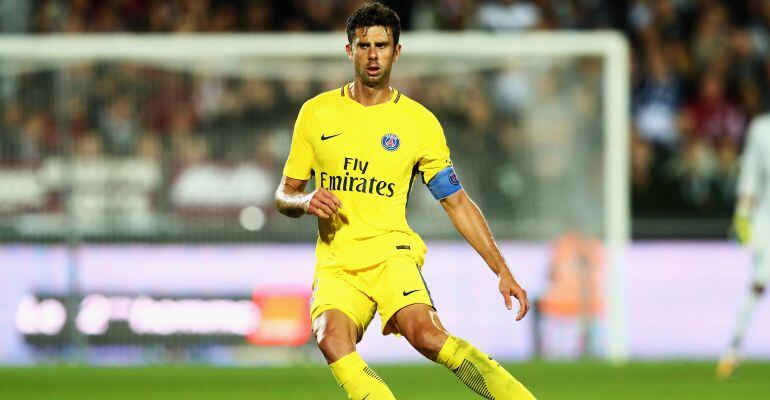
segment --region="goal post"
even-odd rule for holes
[[[607,270],[605,275],[606,321],[605,355],[614,362],[629,358],[626,315],[626,251],[630,233],[629,180],[629,49],[623,34],[606,31],[585,32],[542,32],[514,34],[466,33],[404,33],[401,38],[402,57],[393,74],[396,88],[400,80],[418,88],[416,95],[406,94],[422,103],[422,95],[446,106],[446,115],[456,118],[459,124],[473,124],[474,118],[485,119],[476,135],[458,131],[448,138],[462,144],[452,150],[458,154],[482,141],[491,143],[467,164],[495,160],[485,168],[506,181],[481,203],[494,205],[488,219],[500,239],[539,241],[550,239],[565,226],[598,224],[586,229],[602,239]],[[346,43],[344,33],[319,34],[131,35],[92,35],[0,36],[0,99],[8,104],[9,98],[26,96],[17,92],[17,77],[58,71],[84,63],[141,65],[164,71],[160,78],[156,72],[132,72],[142,92],[152,92],[153,85],[163,85],[168,74],[205,76],[246,81],[253,79],[284,82],[290,87],[297,78],[326,89],[343,84],[351,78],[343,50]],[[147,173],[144,193],[151,193],[152,201],[137,198],[125,225],[140,227],[127,233],[122,230],[123,210],[104,210],[107,220],[94,220],[92,228],[79,233],[99,241],[100,235],[139,235],[151,241],[158,237],[187,241],[184,231],[210,232],[209,213],[193,213],[195,221],[190,222],[187,207],[168,186],[177,169],[161,167],[160,174]],[[519,141],[500,133],[510,124],[510,134],[536,128],[547,134],[555,122],[570,126],[570,113],[560,118],[559,111],[588,107],[581,100],[598,103],[597,122],[580,122],[584,130],[559,134],[562,140],[554,149],[546,136],[533,134],[522,140],[533,149],[544,146],[547,154],[518,167],[514,155]],[[487,100],[507,125],[483,114],[485,110],[458,110],[458,104],[474,105],[462,96],[478,96],[478,91],[494,91],[501,100]],[[79,99],[78,85],[89,85],[95,82],[58,81],[43,92],[57,96],[54,106],[67,107],[68,100]],[[444,239],[446,225],[436,225],[430,210],[423,219],[411,211],[418,232],[426,237]],[[25,231],[47,235],[53,220],[21,216],[21,211],[14,213]],[[576,160],[572,170],[564,163],[559,179],[549,176],[530,178],[540,168],[550,171],[560,151],[567,161]],[[285,118],[277,146],[285,150],[285,136],[289,133],[296,110],[286,105],[278,117]],[[262,231],[259,241],[283,240],[291,229],[278,225]],[[560,108],[538,103],[536,94],[541,90],[554,90],[554,98],[561,98]],[[556,221],[549,209],[576,196],[577,200],[562,213],[569,222]],[[580,81],[587,78],[571,69],[590,70],[598,65],[600,79],[591,86]],[[228,147],[223,136],[210,141],[225,157],[240,150]],[[468,179],[476,194],[490,184],[480,172],[477,179]],[[440,83],[444,80],[457,88],[451,95],[423,82]],[[601,134],[590,140],[574,137],[581,132],[592,132],[600,129]],[[220,117],[210,119],[206,129],[220,130]],[[210,237],[231,240],[234,236],[222,229]],[[229,92],[227,81],[204,90]],[[184,104],[188,107],[216,108],[225,106],[204,103]],[[505,156],[484,156],[484,151],[508,151]],[[559,77],[570,77],[570,84],[559,85]],[[256,222],[263,221],[262,211],[256,210]],[[100,230],[106,223],[113,223],[110,231]],[[122,112],[120,103],[115,105],[114,114]],[[507,204],[513,204],[516,211],[506,211]],[[579,171],[584,168],[596,168],[598,172]],[[451,128],[453,119],[441,123]],[[445,99],[453,96],[459,103]],[[68,238],[74,233],[62,232]]]

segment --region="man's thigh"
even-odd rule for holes
[[[397,329],[399,333],[407,337],[413,337],[415,332],[422,331],[433,330],[435,329],[448,335],[448,333],[440,321],[438,313],[433,307],[425,304],[412,304],[401,309],[395,313],[390,322]]]
[[[323,271],[316,274],[313,286],[313,294],[310,307],[311,315],[311,320],[315,324],[316,319],[327,310],[338,310],[345,314],[355,323],[357,332],[356,342],[360,340],[372,318],[376,309],[376,304],[365,292],[365,287],[358,277],[343,271]]]
[[[412,304],[424,304],[433,309],[434,305],[427,286],[415,261],[411,257],[399,256],[385,262],[382,266],[366,277],[382,321],[383,334],[399,333],[395,325],[391,320],[398,311]]]

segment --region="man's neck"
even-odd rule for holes
[[[368,87],[357,79],[348,87],[350,98],[365,106],[373,106],[387,102],[391,99],[392,91],[387,81],[376,87]]]

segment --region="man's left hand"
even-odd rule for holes
[[[520,286],[512,275],[508,272],[504,272],[500,274],[499,289],[504,299],[506,307],[509,311],[513,308],[511,296],[515,297],[518,301],[520,306],[516,321],[522,320],[529,310],[529,304],[526,291]]]
[[[732,229],[739,242],[743,245],[747,245],[751,240],[751,225],[750,220],[747,214],[745,213],[736,212],[734,216],[733,221]]]

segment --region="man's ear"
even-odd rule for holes
[[[346,52],[350,61],[353,61],[352,50],[352,46],[349,42],[345,47]]]
[[[397,62],[400,56],[401,50],[401,45],[399,42],[394,48],[394,63]]]

